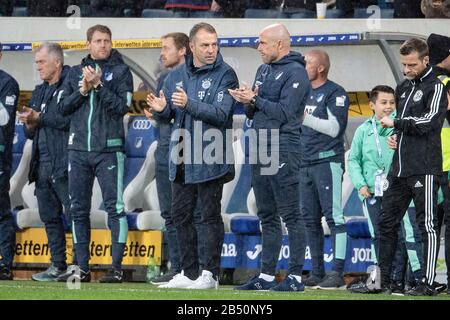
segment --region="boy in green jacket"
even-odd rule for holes
[[[379,85],[373,88],[370,94],[370,107],[374,111],[374,115],[357,128],[352,143],[348,161],[349,175],[353,184],[359,192],[359,196],[363,205],[363,211],[368,221],[372,245],[372,254],[375,264],[377,264],[379,254],[378,250],[379,234],[379,228],[378,224],[381,210],[383,192],[388,188],[386,177],[392,161],[394,150],[389,148],[387,140],[392,133],[393,128],[384,128],[380,126],[379,120],[385,116],[393,116],[395,112],[395,104],[394,91],[391,87]],[[415,279],[422,279],[422,274],[420,256],[421,258],[421,240],[415,219],[415,210],[408,210],[403,219],[402,228],[405,244],[399,242],[398,247],[406,244],[409,260]],[[392,288],[394,293],[402,294],[403,288],[403,283],[397,288]],[[400,281],[404,279],[394,279]]]

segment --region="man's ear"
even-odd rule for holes
[[[425,56],[423,59],[424,64],[427,65],[429,64],[429,56]]]

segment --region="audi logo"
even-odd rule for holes
[[[134,120],[132,125],[133,129],[140,130],[146,130],[150,129],[152,125],[150,120],[138,119],[140,120]]]

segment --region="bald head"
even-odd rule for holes
[[[267,64],[277,61],[289,54],[290,50],[290,36],[289,32],[285,26],[279,23],[268,26],[261,30],[259,37],[259,41],[258,50],[261,54],[263,62]]]
[[[324,50],[315,49],[306,53],[305,57],[306,65],[306,69],[309,78],[314,89],[315,85],[319,86],[323,83],[328,79],[328,75],[330,68],[330,60],[329,55]]]
[[[281,41],[285,47],[290,48],[291,39],[290,38],[290,34],[286,27],[282,24],[281,23],[277,23],[268,26],[261,30],[260,35],[263,34],[268,38],[274,41]]]

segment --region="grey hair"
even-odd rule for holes
[[[50,55],[51,55],[55,58],[61,62],[61,65],[64,65],[64,55],[62,47],[57,43],[45,42],[44,41],[36,50],[37,53],[43,49],[47,49],[49,54]]]

